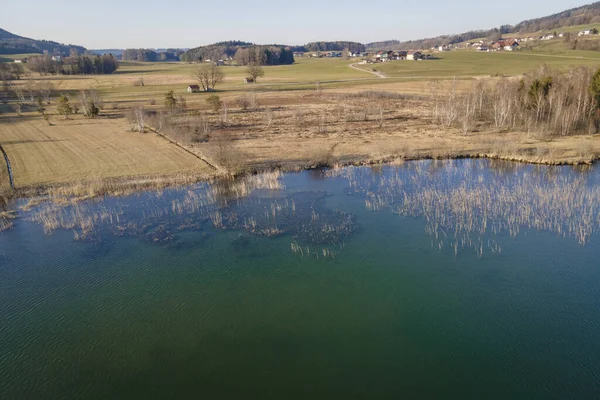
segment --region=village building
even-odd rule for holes
[[[408,51],[407,54],[406,59],[409,60],[417,60],[422,59],[422,53],[417,51]]]
[[[598,29],[594,27],[588,30],[580,31],[578,34],[578,36],[584,36],[593,35],[597,35],[598,33]]]
[[[200,88],[199,85],[189,85],[187,89],[188,92],[191,93],[196,93],[200,92]]]
[[[505,42],[505,46],[502,48],[506,51],[513,51],[518,49],[519,43],[515,40],[511,40],[513,41],[509,41]]]

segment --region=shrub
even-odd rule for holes
[[[58,114],[62,115],[66,118],[73,112],[73,108],[70,102],[69,98],[64,95],[61,95],[57,109]]]
[[[211,107],[213,111],[219,111],[222,105],[222,103],[218,95],[212,94],[206,99],[207,105],[208,103]]]

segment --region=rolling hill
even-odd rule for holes
[[[366,45],[368,50],[377,50],[393,48],[398,48],[425,49],[436,46],[459,43],[479,38],[492,37],[513,33],[528,33],[542,31],[549,31],[564,27],[596,23],[600,22],[600,2],[596,2],[591,4],[567,10],[547,16],[523,21],[515,25],[503,25],[497,28],[486,30],[478,30],[465,32],[460,34],[446,35],[415,40],[404,41],[392,40],[370,43]]]
[[[78,52],[82,53],[86,51],[85,47],[68,44],[62,44],[57,42],[45,40],[37,40],[19,36],[0,28],[0,54],[15,54],[38,53],[42,53],[46,51],[53,54],[69,55],[70,49],[75,48]]]

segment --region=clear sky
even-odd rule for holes
[[[210,1],[152,0],[105,0],[98,2],[63,0],[5,0],[0,10],[0,28],[22,36],[85,46],[90,49],[109,48],[133,48],[194,47],[224,40],[242,40],[262,44],[276,43],[287,44],[303,44],[311,41],[328,40],[351,40],[365,43],[393,39],[406,40],[462,32],[473,29],[488,29],[504,24],[514,24],[526,19],[544,16],[588,3],[578,0],[508,0],[498,3],[475,0],[432,0],[426,1],[370,0],[307,0],[285,1],[267,0],[245,1],[238,0]]]

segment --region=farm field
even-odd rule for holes
[[[157,174],[194,173],[207,177],[211,171],[207,164],[176,146],[153,134],[141,135],[126,131],[124,120],[112,119],[102,119],[88,120],[81,118],[75,118],[68,120],[54,119],[51,127],[40,117],[11,120],[9,124],[5,119],[0,123],[1,141],[10,158],[16,185],[20,187],[34,185],[44,185],[64,182]]]
[[[573,66],[585,66],[595,68],[600,67],[600,53],[585,51],[565,51],[558,55],[547,53],[517,51],[513,52],[492,52],[454,51],[435,54],[440,59],[418,61],[396,61],[374,65],[358,65],[365,69],[374,68],[392,78],[434,79],[458,77],[463,78],[473,77],[512,76],[520,75],[533,69],[543,63],[552,68],[563,70]]]

